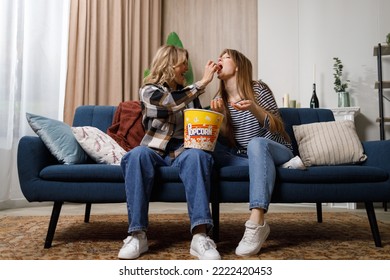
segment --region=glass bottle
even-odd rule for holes
[[[310,102],[310,108],[319,108],[319,102],[318,98],[316,94],[316,85],[317,84],[313,83],[313,91]]]

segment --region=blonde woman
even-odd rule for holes
[[[148,250],[148,244],[146,234],[148,226],[148,209],[149,199],[154,183],[155,171],[158,166],[175,166],[179,168],[179,174],[185,188],[191,227],[190,230],[193,236],[189,252],[200,259],[220,259],[215,243],[206,235],[213,225],[209,207],[210,176],[213,165],[212,155],[199,149],[183,149],[184,127],[183,110],[192,107],[200,108],[199,96],[204,93],[206,86],[211,82],[218,67],[216,63],[209,61],[205,67],[203,78],[194,84],[186,86],[184,75],[188,68],[188,54],[187,50],[173,46],[166,45],[159,48],[152,62],[150,74],[145,78],[144,83],[139,92],[141,102],[145,135],[140,145],[127,153],[123,158],[121,164],[125,180],[125,186],[129,221],[128,236],[118,254],[119,259],[135,259]]]
[[[245,224],[245,233],[236,250],[236,254],[244,256],[258,254],[271,229],[263,216],[268,210],[275,180],[276,166],[289,161],[293,156],[291,143],[289,137],[284,128],[273,94],[267,85],[260,81],[252,81],[252,65],[249,59],[237,50],[225,49],[219,57],[217,75],[220,80],[220,86],[216,98],[211,101],[211,108],[225,115],[224,122],[221,133],[225,140],[225,144],[219,143],[214,153],[215,164],[220,166],[229,165],[242,165],[249,166],[250,186],[250,193],[249,202],[250,215]]]

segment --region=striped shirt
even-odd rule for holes
[[[262,125],[257,119],[249,110],[243,111],[235,110],[229,103],[228,108],[230,112],[236,141],[239,149],[246,150],[250,140],[256,137],[263,137],[274,141],[284,145],[292,150],[292,146],[290,142],[286,141],[279,133],[272,133],[269,129],[269,118],[267,115]],[[272,92],[264,82],[260,81],[253,81],[253,88],[256,100],[259,106],[260,106],[269,112],[275,115],[280,116],[278,108]]]

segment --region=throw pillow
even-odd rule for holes
[[[364,153],[362,145],[357,135],[354,122],[350,120],[346,120],[342,121],[322,122],[301,125],[293,127],[294,134],[297,141],[300,156],[305,166],[320,165],[335,165],[353,163],[357,163],[365,161],[367,157]]]
[[[83,127],[72,127],[73,134],[78,142],[87,154],[98,163],[103,163],[108,164],[119,165],[123,156],[126,152],[119,144],[108,135],[95,127],[89,126],[85,126]]]
[[[26,117],[28,122],[32,129],[40,138],[44,143],[49,150],[56,158],[60,163],[67,164],[72,164],[83,163],[87,161],[87,155],[78,143],[75,138],[73,134],[70,126],[63,122],[45,117],[29,113],[26,113]]]

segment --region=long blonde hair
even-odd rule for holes
[[[230,49],[226,49],[222,51],[220,56],[221,58],[224,54],[228,54],[235,64],[238,70],[236,73],[237,86],[237,90],[243,95],[242,98],[247,100],[251,100],[257,104],[253,89],[252,70],[252,64],[250,60],[244,55],[236,50]],[[226,125],[224,131],[224,135],[227,139],[230,145],[233,146],[235,145],[235,141],[232,120],[230,113],[228,109],[228,94],[225,87],[224,81],[220,80],[220,84],[219,89],[216,95],[222,98],[225,107],[226,117]],[[290,138],[285,130],[284,125],[279,112],[274,112],[268,111],[264,109],[266,114],[269,118],[270,126],[269,130],[273,133],[279,133],[286,141],[290,141]]]
[[[144,78],[144,84],[158,84],[162,85],[165,83],[169,84],[174,80],[175,76],[174,67],[184,62],[188,62],[188,51],[182,48],[170,45],[162,45],[157,51],[154,57],[151,65],[150,74]]]

